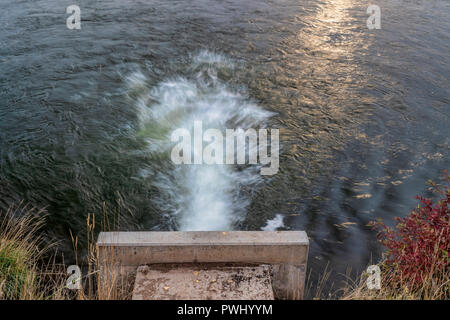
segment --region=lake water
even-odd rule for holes
[[[366,226],[369,221],[381,218],[391,225],[394,217],[404,215],[417,205],[415,194],[429,195],[425,181],[436,180],[444,169],[449,169],[450,111],[450,2],[446,0],[377,0],[381,10],[381,30],[369,30],[366,25],[368,1],[355,0],[246,0],[140,1],[120,0],[76,1],[81,9],[81,30],[71,30],[66,27],[66,7],[74,3],[64,0],[0,0],[0,208],[23,200],[39,207],[46,206],[49,214],[45,233],[49,240],[61,239],[60,250],[70,257],[71,251],[70,231],[83,237],[87,215],[92,212],[101,220],[104,212],[111,217],[120,210],[120,228],[124,230],[200,230],[204,229],[267,230],[306,230],[311,241],[309,267],[314,280],[328,263],[337,275],[348,267],[361,271],[372,260],[377,261],[381,252],[373,232]],[[168,134],[179,125],[197,119],[218,128],[253,127],[279,128],[280,132],[280,170],[275,176],[263,177],[251,167],[174,167],[167,157]]]

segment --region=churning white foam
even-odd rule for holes
[[[158,189],[159,193],[151,199],[167,219],[171,228],[185,231],[204,230],[230,230],[244,218],[249,199],[242,191],[242,187],[253,186],[259,183],[261,178],[258,166],[242,166],[238,168],[233,165],[174,165],[170,158],[170,152],[174,145],[170,138],[173,131],[179,128],[193,130],[194,121],[202,121],[204,130],[213,128],[225,131],[226,128],[233,129],[263,128],[266,121],[274,114],[263,109],[256,104],[244,93],[236,91],[217,77],[217,73],[222,69],[232,71],[235,67],[232,61],[224,56],[206,51],[202,51],[192,58],[191,64],[187,66],[192,76],[168,79],[147,90],[141,90],[145,80],[144,74],[137,72],[128,77],[129,88],[139,88],[140,93],[136,99],[136,106],[139,113],[140,127],[139,133],[146,141],[152,160],[142,171],[142,178],[151,179],[153,185]],[[193,152],[202,152],[200,149]]]
[[[261,228],[261,230],[266,231],[275,231],[285,226],[283,221],[284,217],[280,214],[278,214],[272,219],[267,221],[265,226]]]

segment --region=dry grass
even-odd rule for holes
[[[87,222],[88,249],[87,264],[87,274],[82,283],[83,289],[78,291],[77,299],[84,300],[126,300],[131,299],[133,279],[133,275],[126,272],[126,270],[116,262],[115,253],[112,248],[103,249],[100,253],[95,240],[95,215],[88,215]],[[112,229],[108,222],[107,215],[104,214],[102,229],[108,228],[108,231]],[[78,243],[77,238],[73,238],[73,243]],[[120,216],[116,219],[114,216],[114,221],[120,221]],[[114,222],[113,225],[116,230],[119,228]],[[77,252],[76,245],[75,252]]]
[[[355,282],[352,277],[352,270],[349,266],[346,270],[345,274],[340,273],[336,274],[330,267],[328,262],[321,273],[319,273],[316,281],[312,281],[312,270],[310,269],[305,286],[305,298],[316,300],[339,300],[343,295],[347,294],[350,289],[354,287]]]
[[[44,223],[45,216],[44,211],[29,207],[21,205],[15,207],[10,207],[5,214],[0,215],[0,299],[25,299],[30,300],[53,299],[59,299],[63,298],[62,290],[58,290],[63,282],[63,278],[58,270],[60,266],[56,264],[54,259],[49,255],[50,247],[44,245],[37,233]],[[48,262],[43,262],[44,255]]]
[[[326,299],[325,289],[330,283],[331,271],[329,270],[329,266],[328,262],[322,273],[319,274],[317,282],[315,283],[311,280],[312,270],[310,269],[305,285],[305,297],[308,297],[314,300]],[[333,285],[331,283],[331,288]]]
[[[88,243],[87,257],[83,260],[88,262],[83,266],[83,275],[80,281],[82,289],[76,290],[68,289],[66,282],[68,277],[66,265],[56,263],[56,254],[52,247],[56,247],[56,243],[49,246],[45,246],[38,232],[45,222],[45,211],[20,205],[11,208],[4,214],[0,216],[0,299],[26,300],[65,299],[94,300],[117,300],[130,299],[133,280],[115,261],[112,249],[102,253],[100,261],[94,236],[95,232],[95,218],[92,214],[87,217]],[[73,235],[72,239],[76,260],[78,266],[78,237]],[[103,229],[110,224],[104,219]]]
[[[393,267],[389,267],[384,261],[377,264],[381,271],[381,289],[369,289],[367,285],[369,274],[362,272],[359,277],[352,276],[351,268],[347,268],[346,273],[342,274],[334,275],[328,264],[319,275],[317,281],[313,282],[311,279],[311,269],[309,272],[305,286],[305,297],[314,300],[415,300],[450,300],[450,270],[441,270],[428,273],[421,285],[410,289],[408,285],[408,279],[399,280],[398,271]],[[337,284],[338,278],[341,279]]]
[[[374,289],[370,290],[366,284],[368,274],[364,273],[362,274],[359,282],[345,288],[342,299],[345,300],[446,300],[450,299],[450,274],[449,270],[436,273],[430,272],[425,278],[421,285],[413,288],[409,288],[408,281],[399,280],[395,269],[388,267],[384,263],[380,263],[381,275],[381,289],[378,290]]]

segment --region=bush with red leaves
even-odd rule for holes
[[[391,271],[394,270],[395,279],[412,289],[420,285],[436,275],[448,274],[450,271],[450,261],[449,257],[450,241],[450,214],[449,210],[450,196],[450,175],[445,171],[446,186],[444,188],[435,186],[437,185],[432,183],[433,190],[439,193],[441,197],[440,201],[434,206],[432,200],[422,197],[417,197],[420,201],[418,207],[407,216],[403,218],[395,218],[398,223],[394,229],[386,226],[382,221],[372,222],[369,225],[380,231],[377,236],[379,241],[387,248],[385,264]]]

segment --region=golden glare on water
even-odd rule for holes
[[[363,32],[364,21],[357,20],[352,12],[353,7],[351,0],[334,0],[332,1],[327,1],[319,6],[318,10],[307,17],[300,18],[311,22],[306,29],[304,27],[298,35],[298,40],[304,42],[306,47],[313,52],[318,51],[329,59],[349,59],[356,48],[364,45],[362,38],[359,33]]]
[[[340,142],[349,136],[359,135],[354,126],[363,120],[364,115],[356,108],[362,103],[369,104],[369,98],[361,97],[358,91],[365,86],[365,78],[356,55],[361,56],[371,43],[364,35],[365,20],[354,16],[353,0],[334,0],[321,3],[313,10],[303,10],[295,16],[295,21],[301,26],[294,36],[285,38],[279,45],[278,49],[282,54],[282,58],[279,63],[274,63],[275,67],[283,70],[275,80],[284,87],[292,87],[292,94],[297,97],[297,102],[283,105],[283,112],[290,115],[280,120],[282,128],[282,138],[288,151],[293,158],[303,165],[308,162],[305,158],[313,157],[315,164],[330,157],[330,151],[340,147]],[[353,113],[358,113],[358,117],[350,117]]]

